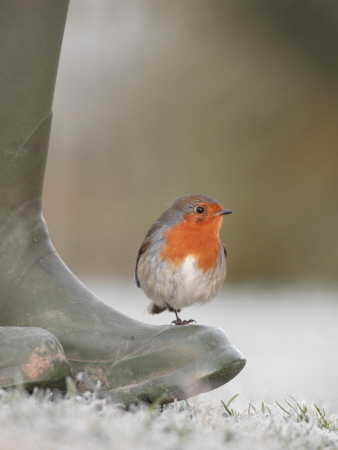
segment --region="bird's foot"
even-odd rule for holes
[[[180,325],[187,325],[191,323],[196,323],[196,321],[192,319],[187,320],[183,320],[179,318],[178,314],[177,314],[179,310],[172,308],[172,309],[176,316],[176,320],[172,321],[171,324]]]
[[[187,325],[192,323],[196,323],[196,321],[192,319],[186,320],[182,320],[179,318],[177,319],[172,321],[171,324],[178,325]]]

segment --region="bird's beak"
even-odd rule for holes
[[[216,213],[216,215],[220,215],[221,216],[229,214],[230,214],[234,211],[227,209],[222,209]]]

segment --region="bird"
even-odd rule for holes
[[[191,194],[176,198],[148,230],[137,255],[135,270],[135,279],[137,287],[141,288],[151,301],[147,311],[151,314],[158,314],[166,310],[174,313],[177,318],[170,323],[176,325],[187,325],[196,321],[192,319],[182,320],[178,315],[182,308],[195,304],[205,304],[215,297],[221,288],[226,277],[226,249],[220,238],[219,233],[224,215],[231,214],[232,210],[222,208],[221,204],[210,196],[202,194]]]

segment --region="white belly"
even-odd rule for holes
[[[186,258],[181,268],[174,273],[174,281],[176,285],[176,298],[172,301],[177,304],[178,308],[192,304],[201,301],[200,298],[205,298],[207,293],[205,290],[203,279],[204,279],[203,272],[196,268],[195,258],[189,255]],[[175,309],[175,305],[171,304]]]
[[[157,305],[161,307],[168,305],[175,309],[179,309],[197,303],[204,303],[209,301],[217,295],[224,281],[226,273],[226,267],[225,258],[222,253],[220,263],[215,269],[205,272],[197,268],[196,262],[194,256],[188,255],[181,266],[177,267],[170,263],[164,262],[154,258],[153,263],[148,266],[148,274],[144,279],[140,279],[141,286],[149,298]]]

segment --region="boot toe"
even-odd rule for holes
[[[188,327],[168,327],[145,343],[141,348],[115,363],[111,368],[109,379],[111,385],[119,386],[111,391],[112,398],[127,404],[141,401],[167,403],[175,399],[182,400],[204,392],[212,390],[226,383],[236,376],[243,368],[246,362],[243,356],[239,351],[229,340],[224,331],[219,328],[201,325],[192,325]]]

